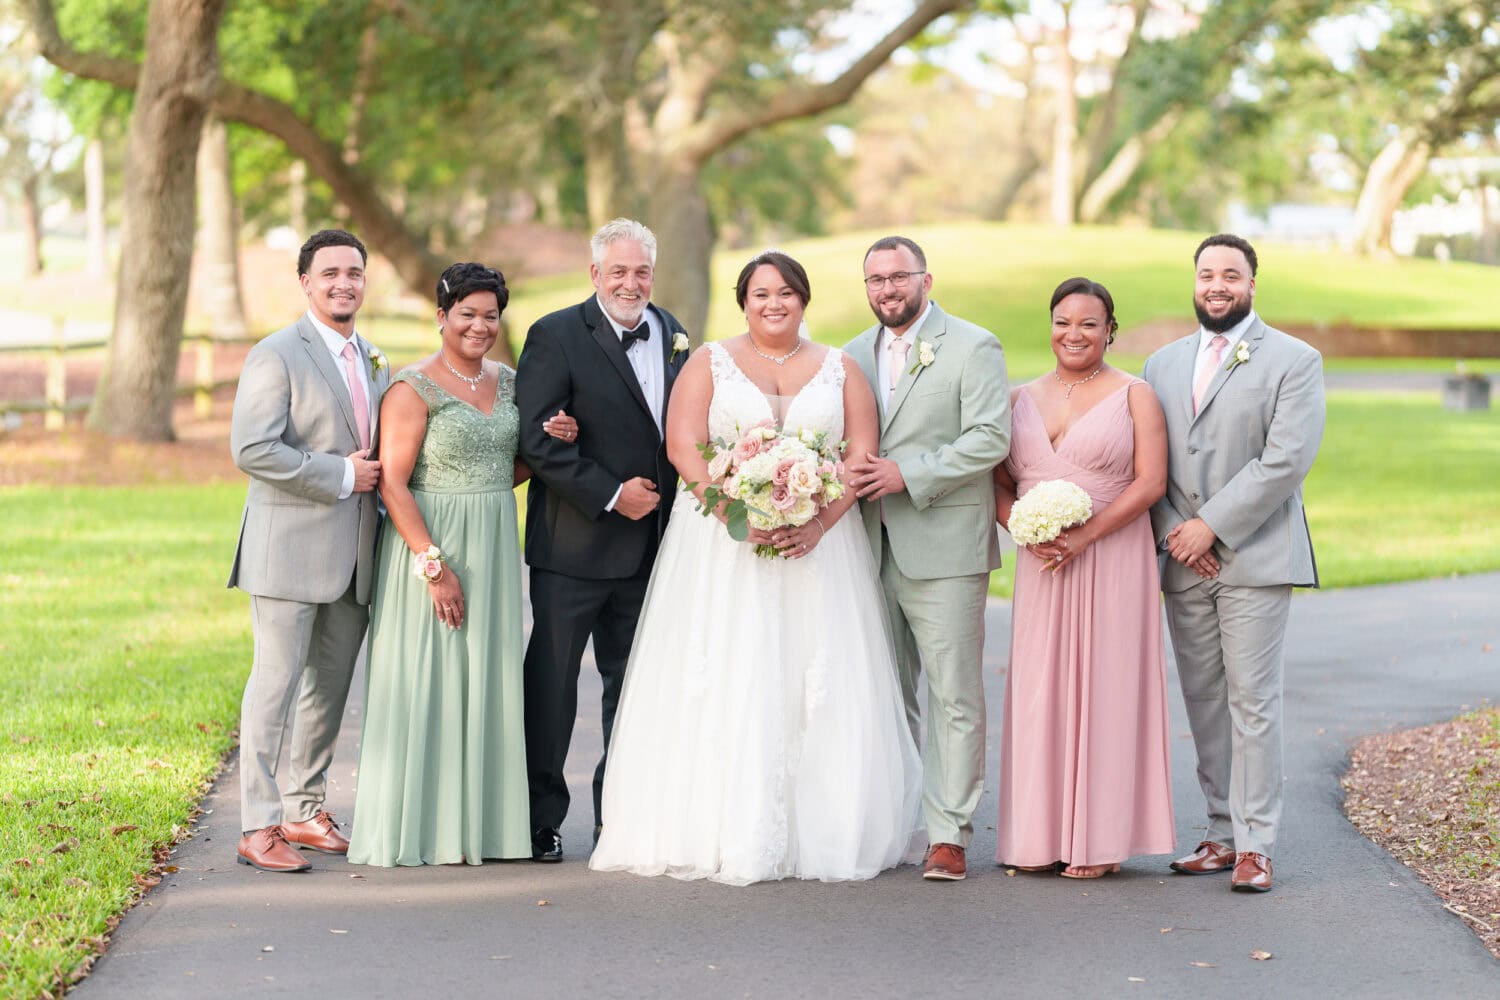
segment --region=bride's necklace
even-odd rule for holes
[[[799,352],[804,343],[803,339],[799,337],[795,347],[785,354],[778,357],[767,354],[758,348],[752,336],[747,335],[752,351],[762,358],[781,366]]]
[[[1054,370],[1052,374],[1057,381],[1066,388],[1065,399],[1070,399],[1072,391],[1079,386],[1090,381],[1102,372],[1103,366],[1102,365],[1092,373],[1083,378],[1071,383],[1066,381]]]
[[[479,386],[483,381],[485,376],[482,360],[479,374],[475,376],[467,376],[460,372],[448,362],[444,353],[440,352],[440,357],[444,364],[455,377],[469,386],[470,390],[477,393]]]

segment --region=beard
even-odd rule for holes
[[[1200,300],[1194,299],[1195,314],[1203,328],[1212,333],[1224,333],[1240,323],[1252,312],[1252,302],[1246,297],[1245,299],[1235,299],[1228,311],[1221,316],[1215,317],[1210,314]]]
[[[888,329],[894,329],[907,326],[919,316],[925,306],[925,303],[920,295],[914,298],[904,298],[894,313],[887,315],[881,303],[872,303],[872,308],[877,318]]]

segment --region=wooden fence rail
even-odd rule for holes
[[[53,337],[50,343],[41,342],[0,344],[0,353],[33,354],[46,353],[44,397],[40,399],[0,400],[0,419],[11,413],[21,414],[43,412],[45,429],[62,429],[67,414],[87,410],[92,404],[93,396],[68,398],[66,384],[68,355],[101,350],[108,346],[108,340],[67,340],[65,333],[65,319],[56,316],[53,321]],[[213,393],[221,388],[237,384],[238,379],[215,379],[215,352],[220,347],[257,343],[258,337],[218,337],[208,333],[187,333],[183,337],[184,347],[191,347],[196,353],[194,376],[190,382],[180,384],[175,388],[178,396],[193,395],[195,414],[200,418],[207,418],[212,412]],[[393,348],[399,352],[404,348],[420,350],[420,346],[397,343]]]

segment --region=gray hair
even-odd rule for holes
[[[608,247],[617,242],[628,240],[637,241],[643,244],[653,267],[657,256],[657,241],[652,231],[640,222],[624,218],[616,218],[602,226],[593,236],[590,241],[593,263],[597,266],[601,266]]]

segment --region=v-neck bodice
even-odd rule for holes
[[[1133,380],[1094,405],[1076,420],[1055,448],[1048,436],[1045,422],[1034,400],[1024,388],[1018,393],[1012,416],[1012,447],[1005,465],[1016,483],[1019,497],[1040,481],[1066,479],[1086,490],[1097,504],[1112,502],[1134,479],[1134,427],[1129,408],[1129,386],[1137,380]]]
[[[475,492],[514,487],[514,463],[519,440],[519,415],[515,402],[515,372],[502,364],[493,408],[489,415],[455,395],[421,372],[403,371],[392,381],[407,382],[428,406],[427,429],[410,477],[410,488],[430,492]]]
[[[829,348],[817,372],[792,396],[768,396],[745,375],[722,345],[712,342],[708,345],[714,392],[709,411],[709,437],[733,441],[748,427],[768,421],[790,431],[808,429],[827,432],[831,440],[841,440],[844,432],[843,389],[845,371],[840,350]]]

